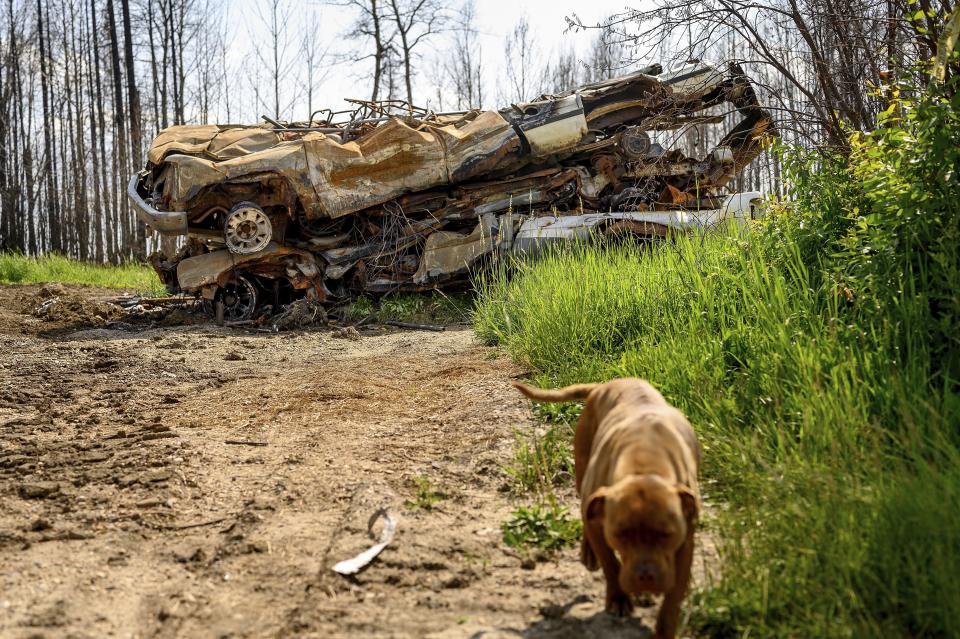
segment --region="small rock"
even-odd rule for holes
[[[332,337],[336,338],[347,339],[353,341],[357,341],[361,340],[361,336],[357,330],[351,326],[348,327],[336,328],[332,331]]]
[[[456,575],[443,582],[442,587],[448,589],[457,589],[464,588],[467,584],[460,576]]]
[[[36,518],[30,525],[29,530],[35,532],[39,532],[51,529],[53,526],[48,520],[41,518]]]
[[[223,359],[226,361],[241,361],[246,359],[244,356],[237,352],[231,351],[224,355]]]
[[[141,483],[152,483],[168,481],[171,476],[171,472],[164,470],[157,470],[144,473],[140,478]]]
[[[177,548],[173,549],[172,553],[175,560],[179,563],[195,563],[204,562],[207,558],[207,554],[204,548],[194,545],[187,544]]]
[[[116,483],[121,487],[126,487],[137,483],[140,479],[138,475],[132,473],[123,475],[115,479]]]
[[[112,457],[112,453],[107,451],[95,451],[85,454],[81,459],[82,461],[88,463],[93,463],[105,461]]]
[[[19,494],[25,499],[42,499],[56,494],[60,492],[60,485],[55,482],[35,482],[31,483],[24,483],[19,486]]]
[[[564,616],[565,612],[565,606],[554,604],[550,604],[541,607],[539,610],[540,614],[546,619],[558,619]]]

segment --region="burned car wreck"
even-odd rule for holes
[[[361,102],[350,112],[316,112],[308,122],[288,123],[271,120],[256,126],[214,125],[178,126],[163,130],[150,146],[146,168],[132,179],[127,192],[144,223],[164,236],[182,236],[186,240],[175,254],[154,254],[152,262],[169,289],[223,302],[230,319],[249,318],[262,300],[302,295],[323,302],[369,293],[430,289],[467,283],[470,271],[491,256],[505,252],[530,252],[551,241],[595,235],[665,236],[669,230],[714,224],[725,219],[748,217],[759,193],[725,194],[725,184],[760,153],[772,130],[769,113],[760,106],[751,84],[738,65],[716,66],[694,61],[669,72],[654,64],[635,73],[494,111],[432,113],[403,104]],[[732,112],[739,121],[705,157],[695,158],[654,142],[656,134],[698,124],[719,124]]]

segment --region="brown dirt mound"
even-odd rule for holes
[[[123,310],[115,305],[91,299],[57,284],[49,284],[43,286],[39,291],[27,298],[23,308],[23,312],[50,322],[61,322],[79,325],[102,326],[110,321],[124,318]]]
[[[305,299],[299,299],[287,305],[281,314],[274,318],[272,323],[275,330],[288,330],[305,328],[316,325],[324,325],[327,321],[327,313],[323,306],[316,301]]]

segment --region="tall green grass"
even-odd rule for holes
[[[39,257],[29,257],[15,253],[0,253],[0,284],[22,284],[55,283],[94,286],[108,288],[125,288],[161,295],[165,289],[153,269],[143,264],[126,264],[118,266],[94,264],[75,260],[58,255],[47,255]]]
[[[750,232],[678,237],[651,250],[641,246],[579,246],[547,253],[535,262],[503,263],[480,278],[475,327],[480,337],[499,344],[537,371],[542,383],[555,385],[625,376],[646,377],[691,418],[705,448],[704,476],[714,497],[724,504],[718,522],[723,565],[720,580],[692,596],[692,625],[701,635],[723,637],[960,637],[960,376],[958,372],[960,176],[960,105],[955,94],[932,91],[915,102],[898,102],[877,134],[856,138],[850,157],[790,155],[795,198]]]
[[[776,267],[760,248],[736,236],[683,238],[652,251],[638,247],[578,248],[548,255],[535,263],[521,263],[493,272],[481,286],[474,326],[484,339],[502,344],[514,357],[529,364],[551,385],[633,376],[650,379],[696,426],[705,449],[704,477],[711,480],[711,493],[729,506],[719,521],[724,560],[723,581],[697,596],[696,626],[712,636],[866,636],[890,629],[898,636],[957,636],[960,628],[960,526],[960,462],[944,434],[951,428],[941,416],[940,400],[930,395],[924,362],[892,359],[892,334],[838,322],[841,299],[798,284],[809,277],[797,255]]]

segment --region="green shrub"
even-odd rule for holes
[[[535,504],[529,507],[521,506],[512,512],[510,519],[502,524],[503,540],[506,545],[520,549],[536,549],[549,552],[573,545],[579,541],[582,530],[579,519],[570,517],[567,509],[554,503],[548,504]]]

